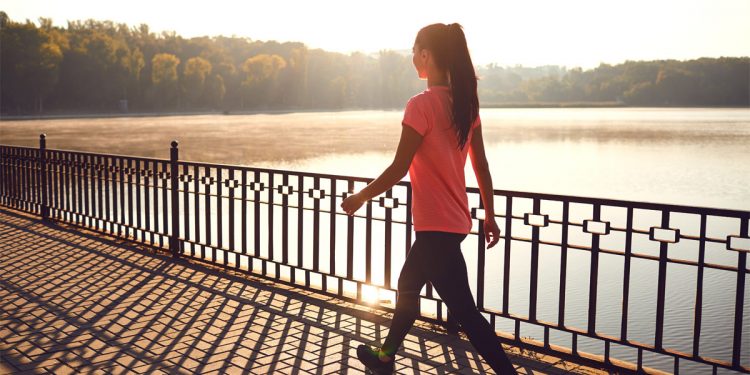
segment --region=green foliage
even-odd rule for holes
[[[203,99],[207,94],[206,92],[208,88],[206,82],[212,70],[212,66],[210,62],[203,58],[199,57],[194,57],[187,60],[184,69],[182,83],[185,97],[187,102],[186,105],[190,108],[197,108],[201,107],[203,103]]]
[[[348,55],[309,48],[300,43],[261,42],[239,37],[205,37],[186,39],[172,32],[155,34],[144,24],[133,27],[108,21],[85,20],[68,22],[67,27],[54,27],[50,19],[40,18],[38,23],[13,21],[0,10],[0,110],[3,114],[107,112],[119,111],[119,102],[127,100],[129,110],[138,112],[163,111],[282,109],[402,108],[406,100],[425,86],[417,79],[409,54],[386,50],[374,55],[355,53]],[[617,102],[626,105],[683,105],[687,106],[716,105],[749,106],[750,58],[745,57],[676,61],[630,61],[617,65],[603,64],[592,70],[571,69],[555,66],[532,68],[490,65],[478,68],[480,101],[484,104],[586,103]]]
[[[151,79],[153,86],[154,98],[159,107],[164,108],[173,108],[178,106],[179,96],[179,91],[178,68],[180,60],[177,56],[167,53],[158,53],[152,59],[152,70]]]
[[[176,84],[178,80],[177,68],[180,62],[180,58],[168,53],[162,53],[155,55],[152,59],[152,82],[155,86]]]
[[[502,104],[507,103],[521,104],[574,102],[579,103],[617,103],[635,106],[750,106],[750,57],[715,59],[709,58],[686,61],[667,60],[657,61],[630,61],[617,65],[602,64],[595,69],[584,71],[579,68],[566,70],[555,67],[527,68],[501,68],[493,65],[479,69],[480,80],[479,84],[480,96],[484,103]]]
[[[57,84],[61,62],[63,58],[63,47],[55,43],[48,29],[37,28],[32,22],[16,23],[8,19],[4,11],[0,17],[2,25],[0,31],[1,61],[0,70],[2,86],[0,97],[3,109],[8,108],[28,112],[41,112],[44,107],[44,100]]]
[[[278,89],[278,78],[281,71],[286,68],[287,64],[283,57],[275,54],[270,55],[264,53],[246,59],[242,65],[242,69],[244,76],[242,83],[243,90],[242,93],[242,108],[250,107],[252,108],[263,107],[277,101]]]

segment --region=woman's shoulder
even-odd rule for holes
[[[410,98],[407,102],[407,107],[412,106],[416,106],[420,107],[429,102],[433,100],[434,93],[427,90],[425,90],[419,93],[418,93]]]
[[[429,93],[425,90],[414,95],[407,101],[410,102],[418,102],[423,101],[428,98],[427,97]]]

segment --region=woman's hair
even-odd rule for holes
[[[456,131],[459,149],[463,149],[468,139],[469,132],[478,115],[479,107],[477,91],[477,78],[461,25],[455,23],[448,25],[438,23],[426,26],[419,31],[415,41],[419,48],[429,50],[432,54],[434,62],[438,68],[446,70],[449,74],[452,97],[452,118]]]

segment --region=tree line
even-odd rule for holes
[[[487,66],[479,68],[480,81],[479,94],[484,103],[528,103],[608,103],[631,106],[750,106],[750,57],[723,57],[719,58],[703,58],[685,61],[669,60],[647,61],[629,61],[616,65],[602,64],[596,68],[584,71],[580,68],[567,69],[554,66],[537,68]]]
[[[253,40],[239,37],[206,37],[184,38],[173,32],[154,33],[144,24],[133,27],[108,21],[69,21],[66,27],[54,26],[51,19],[40,18],[38,23],[12,21],[5,12],[0,12],[0,113],[16,115],[48,113],[155,112],[332,109],[360,109],[401,108],[408,98],[425,87],[417,78],[408,53],[386,50],[373,54],[343,54],[308,48],[303,43]],[[480,100],[486,105],[582,102],[587,103],[618,103],[624,105],[719,105],[748,106],[750,59],[743,57],[678,61],[627,62],[619,65],[602,65],[590,71],[553,66],[532,68],[491,65],[477,67]]]

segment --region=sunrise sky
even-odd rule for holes
[[[460,22],[464,26],[475,64],[525,65],[534,66],[550,64],[591,68],[602,63],[618,63],[628,60],[677,59],[728,56],[750,56],[750,0],[645,0],[617,1],[592,0],[506,1],[420,1],[384,0],[367,2],[350,0],[312,1],[275,0],[266,2],[229,0],[196,1],[182,0],[125,0],[113,1],[91,0],[0,0],[0,9],[17,21],[28,19],[35,21],[40,17],[51,18],[56,25],[64,26],[68,20],[94,19],[109,20],[134,26],[145,22],[155,32],[174,31],[183,37],[233,35],[260,40],[299,41],[311,47],[346,53],[354,51],[373,52],[383,49],[409,50],[419,28],[433,22]]]

